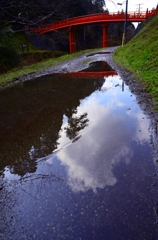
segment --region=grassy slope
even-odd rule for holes
[[[135,78],[136,78],[143,84],[145,88],[151,95],[155,101],[156,104],[158,104],[158,15],[156,15],[152,20],[152,21],[147,24],[133,39],[124,46],[117,49],[114,55],[114,59],[117,64],[121,65],[126,69],[132,72]]]

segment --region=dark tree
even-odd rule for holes
[[[68,126],[69,127],[65,128],[67,137],[69,137],[69,139],[75,141],[75,140],[78,136],[79,132],[87,126],[88,126],[89,119],[88,121],[87,117],[87,113],[82,114],[80,117],[73,117],[69,118],[68,122]]]
[[[20,24],[22,25],[26,25],[26,24],[31,26],[34,25],[42,24],[46,23],[50,21],[56,21],[67,17],[71,17],[71,15],[72,15],[70,10],[74,8],[77,1],[77,0],[72,1],[70,0],[61,1],[53,0],[54,1],[46,0],[2,0],[0,3],[1,16],[0,19],[1,24],[7,23],[7,22],[11,23],[15,22]]]
[[[42,24],[55,21],[74,16],[87,14],[92,13],[95,11],[98,12],[103,10],[104,2],[103,0],[97,0],[93,1],[89,0],[61,0],[63,1],[55,0],[1,0],[0,3],[0,12],[1,10],[0,23],[1,25],[7,23],[7,22],[11,23],[14,22],[18,23],[22,25],[29,25],[29,26]]]

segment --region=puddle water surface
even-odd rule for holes
[[[36,239],[41,240],[45,239],[88,240],[111,240],[115,239],[119,240],[126,239],[132,240],[145,239],[157,239],[155,203],[155,191],[153,184],[156,168],[152,158],[149,133],[150,120],[141,110],[134,96],[118,75],[110,76],[87,78],[68,75],[49,75],[26,82],[0,92],[1,111],[0,120],[0,142],[1,146],[0,165],[0,184],[1,202],[0,235],[1,239],[19,240],[24,239]],[[111,67],[104,62],[94,62],[87,71],[112,71]]]
[[[111,71],[113,70],[111,66],[105,61],[96,61],[91,63],[90,63],[89,67],[86,69],[85,69],[81,71],[88,72],[94,72],[107,71]]]
[[[99,52],[86,55],[88,56],[86,57],[94,56],[100,54],[112,54],[112,52],[104,51]]]

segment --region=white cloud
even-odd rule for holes
[[[140,144],[141,144],[149,140],[149,136],[148,131],[149,123],[148,119],[145,119],[143,114],[137,105],[133,104],[132,99],[126,92],[121,92],[121,88],[111,85],[111,76],[104,84],[101,91],[94,92],[91,96],[82,101],[80,106],[78,107],[76,116],[80,116],[85,113],[88,113],[89,126],[80,131],[79,135],[83,136],[77,141],[73,143],[67,137],[64,129],[67,125],[66,118],[64,118],[60,139],[59,140],[59,151],[57,151],[56,155],[60,161],[66,168],[68,179],[68,183],[73,191],[87,191],[90,189],[96,192],[98,188],[103,188],[106,186],[112,186],[116,184],[117,179],[113,172],[114,167],[121,161],[127,164],[131,161],[133,155],[132,140]],[[122,79],[121,81],[118,75],[113,78],[113,83],[118,83],[121,87]],[[132,107],[129,111],[127,107],[131,103]],[[50,165],[53,158],[48,160]]]
[[[91,101],[82,107],[82,111],[89,109],[88,113],[88,117],[90,120],[89,127],[87,128],[86,133],[81,139],[58,152],[57,155],[63,165],[67,167],[68,180],[70,187],[75,191],[86,191],[91,189],[95,192],[99,188],[103,188],[106,186],[111,186],[115,184],[117,180],[113,174],[113,166],[123,157],[129,162],[132,152],[126,144],[128,137],[122,130],[123,129],[119,126],[124,124],[123,119],[112,116],[110,122],[107,117],[110,113],[110,109],[106,106],[99,105],[91,99]],[[96,115],[94,114],[96,107],[97,109]]]
[[[143,113],[144,112],[139,112],[135,114],[133,110],[132,110],[128,112],[129,115],[134,117],[136,120],[136,128],[135,137],[134,135],[135,139],[135,140],[139,141],[140,144],[143,144],[144,142],[149,140],[149,121],[145,116]]]

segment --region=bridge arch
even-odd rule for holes
[[[70,53],[72,53],[76,51],[76,29],[78,26],[92,24],[96,23],[100,23],[102,27],[102,46],[103,48],[108,46],[108,27],[109,23],[118,22],[124,22],[125,20],[125,13],[120,12],[114,13],[108,13],[102,12],[104,13],[93,14],[76,17],[62,20],[51,24],[40,26],[36,28],[32,28],[31,27],[30,32],[43,34],[44,33],[49,32],[60,29],[68,29],[69,35],[69,39]],[[158,12],[158,8],[155,9],[150,11],[147,11],[138,13],[136,12],[128,12],[127,17],[127,21],[134,22],[142,22],[146,20],[148,18],[157,14]]]

